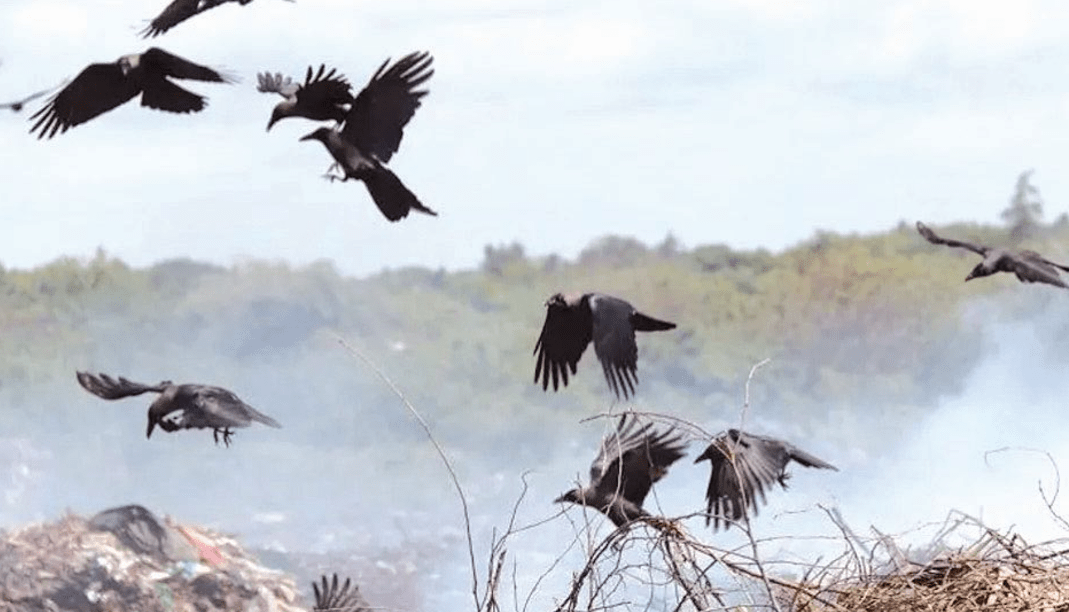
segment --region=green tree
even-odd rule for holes
[[[1001,212],[1001,216],[1010,226],[1010,238],[1014,241],[1019,241],[1034,234],[1040,224],[1043,213],[1043,204],[1038,190],[1031,182],[1032,170],[1028,170],[1021,173],[1017,179],[1014,193],[1007,208]]]

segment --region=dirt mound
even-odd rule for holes
[[[307,611],[311,606],[298,605],[298,590],[293,580],[284,573],[263,566],[231,537],[203,528],[175,524],[169,519],[161,520],[142,506],[124,506],[103,512],[88,520],[71,514],[53,523],[35,524],[15,530],[0,532],[0,612],[112,612],[136,610],[140,612],[204,612],[214,610],[276,612]]]

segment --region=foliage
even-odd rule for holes
[[[261,391],[272,403],[321,406],[321,412],[364,416],[366,428],[404,423],[403,413],[375,409],[390,397],[347,359],[337,345],[339,335],[358,346],[390,373],[434,424],[462,440],[498,436],[505,448],[538,455],[536,440],[522,433],[548,420],[562,425],[606,408],[607,390],[590,350],[566,393],[545,393],[531,382],[534,364],[531,351],[542,322],[544,299],[559,290],[595,290],[623,296],[647,313],[680,323],[678,331],[640,337],[640,403],[671,401],[682,417],[725,422],[733,416],[739,386],[751,363],[772,356],[765,382],[755,389],[755,402],[768,418],[789,414],[801,428],[818,427],[831,415],[870,410],[874,397],[894,408],[889,419],[910,419],[941,395],[954,393],[983,354],[980,328],[964,324],[960,312],[970,300],[995,297],[1008,288],[1040,297],[1054,290],[1047,287],[1021,287],[1009,276],[963,284],[971,254],[928,245],[905,223],[885,234],[848,237],[825,232],[779,254],[710,245],[687,249],[670,237],[653,249],[633,239],[611,236],[597,240],[575,260],[527,257],[521,245],[487,248],[487,260],[478,272],[399,268],[361,279],[343,277],[328,261],[297,268],[282,263],[246,262],[226,268],[178,259],[137,270],[101,252],[86,262],[65,257],[34,270],[0,270],[0,391],[6,404],[18,406],[29,389],[58,382],[69,389],[74,369],[93,369],[147,379],[199,380]],[[945,229],[950,234],[1005,242],[1005,230],[971,225]],[[1053,245],[1069,242],[1069,227],[1054,225],[1036,248],[1059,256]],[[392,427],[385,437],[399,441],[416,435],[407,428]],[[3,419],[19,421],[17,412]]]

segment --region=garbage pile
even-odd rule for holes
[[[132,505],[107,510],[87,520],[71,514],[53,523],[36,524],[10,531],[0,531],[0,612],[205,612],[215,610],[258,612],[301,612],[311,609],[311,605],[298,605],[298,590],[293,580],[282,572],[262,566],[230,536],[201,528],[175,524],[171,519],[161,520],[143,506]]]

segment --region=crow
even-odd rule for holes
[[[590,469],[590,484],[583,488],[572,489],[555,499],[555,503],[569,502],[591,507],[603,513],[619,528],[637,518],[649,515],[641,506],[653,484],[665,475],[670,465],[684,456],[685,442],[679,432],[672,428],[658,433],[650,422],[636,428],[637,419],[625,412],[620,418],[614,431],[606,436]]]
[[[49,138],[92,119],[121,105],[141,94],[141,106],[176,113],[199,112],[206,106],[205,97],[190,92],[170,81],[167,77],[225,83],[233,82],[233,79],[207,67],[196,64],[154,46],[143,53],[122,56],[115,62],[90,64],[68,84],[51,98],[47,104],[28,119],[37,120],[29,132],[39,130],[38,139]]]
[[[314,580],[312,584],[315,598],[314,612],[347,612],[370,611],[371,607],[361,595],[357,585],[351,585],[351,581],[348,577],[340,587],[336,572],[329,584],[326,574],[321,577],[322,588]]]
[[[656,319],[639,312],[629,303],[619,298],[599,293],[567,294],[557,293],[546,301],[546,318],[533,352],[537,356],[534,378],[536,385],[541,377],[543,390],[547,390],[551,378],[555,392],[559,385],[567,387],[570,367],[572,375],[576,374],[578,362],[589,343],[593,340],[595,352],[610,388],[619,399],[621,392],[625,399],[634,394],[634,388],[637,383],[637,345],[635,339],[635,331],[661,331],[674,329],[677,324]]]
[[[139,33],[144,38],[155,37],[166,32],[180,23],[198,14],[229,2],[237,2],[243,6],[249,4],[253,0],[173,0],[158,16],[151,20],[148,26]],[[292,2],[295,0],[286,0]]]
[[[967,249],[982,256],[982,261],[966,276],[965,281],[987,276],[1000,272],[1013,272],[1020,282],[1030,283],[1039,282],[1069,289],[1068,285],[1060,278],[1059,270],[1069,272],[1069,267],[1049,260],[1032,250],[1014,250],[977,245],[969,242],[952,239],[942,238],[922,222],[917,221],[916,226],[918,231],[925,239],[934,244]]]
[[[337,73],[333,67],[328,73],[322,63],[318,71],[313,74],[313,67],[308,67],[304,84],[295,83],[290,77],[284,77],[280,74],[261,73],[257,75],[259,81],[257,90],[263,93],[277,93],[286,99],[277,104],[273,110],[267,128],[268,132],[277,121],[289,117],[301,117],[317,121],[332,120],[339,124],[343,123],[354,100],[351,91],[351,85],[343,75]]]
[[[282,427],[278,422],[246,404],[232,392],[220,387],[198,384],[175,384],[170,381],[163,381],[153,386],[132,382],[122,377],[115,379],[103,374],[96,375],[79,371],[76,376],[82,388],[103,399],[113,400],[153,392],[161,394],[149,407],[146,437],[149,438],[157,424],[163,431],[172,432],[181,429],[212,428],[215,442],[219,444],[220,434],[225,445],[229,446],[233,427],[247,427],[254,421],[277,428]],[[172,413],[181,413],[172,417]]]
[[[374,74],[367,85],[354,99],[347,113],[342,128],[321,127],[299,139],[303,141],[318,140],[325,146],[342,171],[342,176],[328,175],[331,181],[352,179],[363,181],[373,200],[385,217],[392,222],[405,218],[413,209],[435,217],[437,213],[424,205],[385,165],[397,151],[403,135],[403,129],[421,105],[421,100],[429,91],[416,89],[430,78],[434,72],[431,66],[433,59],[428,52],[413,52],[387,68],[391,60],[386,60]]]
[[[755,517],[758,512],[756,495],[760,495],[762,503],[766,503],[765,489],[777,482],[786,490],[789,476],[785,468],[791,459],[804,466],[839,471],[836,467],[781,440],[749,434],[736,429],[729,429],[726,434],[719,435],[694,462],[709,460],[711,464],[711,472],[706,495],[707,504],[706,525],[713,521],[715,531],[722,523],[725,529],[745,516],[748,508],[752,510]]]
[[[5,108],[17,113],[21,111],[27,103],[47,94],[57,87],[54,87],[33,93],[19,100],[6,103],[0,103],[0,109]]]

